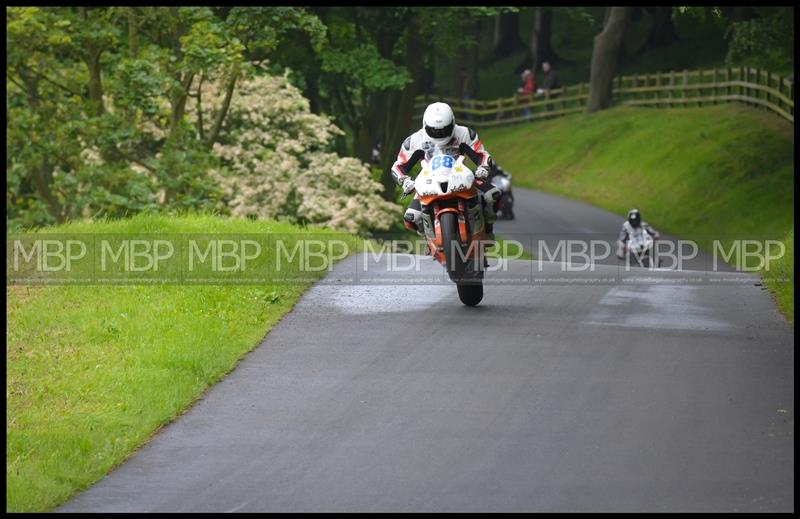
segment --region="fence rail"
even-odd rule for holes
[[[619,105],[668,107],[677,106],[700,106],[725,102],[741,102],[768,110],[793,123],[793,79],[782,77],[763,70],[746,67],[729,68],[618,76],[614,78],[612,86],[614,102]],[[542,95],[520,95],[492,100],[461,100],[453,98],[435,98],[429,95],[417,97],[415,106],[420,112],[428,103],[438,100],[451,104],[459,121],[464,124],[481,127],[488,127],[551,118],[584,111],[589,97],[589,83],[582,83],[551,90]]]

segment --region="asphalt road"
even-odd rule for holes
[[[503,264],[508,271],[487,274],[486,296],[478,308],[460,305],[454,286],[442,282],[441,267],[422,257],[420,272],[394,279],[373,264],[365,277],[358,256],[342,261],[324,282],[310,289],[256,350],[188,412],[166,428],[122,466],[60,509],[66,511],[792,511],[794,504],[794,334],[754,276],[726,272],[699,283],[685,282],[686,271],[637,271],[621,274],[617,266],[600,264],[594,271],[564,272],[557,263],[516,261]],[[520,204],[518,226],[526,214],[548,215],[543,204],[525,209]],[[553,233],[576,225],[559,210],[550,222],[564,222]],[[432,281],[421,285],[403,284],[416,276]],[[598,220],[580,223],[592,233]],[[604,274],[616,282],[591,282]],[[491,281],[517,277],[517,284]],[[497,232],[512,234],[502,221]],[[359,273],[360,284],[347,281]]]
[[[578,243],[583,242],[600,241],[608,244],[610,253],[606,258],[602,257],[603,248],[596,248],[597,253],[593,257],[593,263],[617,265],[621,263],[615,256],[616,244],[622,224],[626,218],[626,214],[615,214],[588,204],[547,193],[517,187],[513,189],[515,199],[515,220],[500,220],[496,225],[496,229],[503,237],[517,240],[538,259],[560,261],[563,257],[555,252],[561,240],[572,240]],[[713,257],[705,252],[712,250],[713,236],[703,237],[695,250],[687,243],[682,244],[678,237],[670,236],[659,229],[659,222],[650,220],[647,214],[643,214],[644,220],[661,232],[659,250],[664,252],[663,261],[665,268],[699,271],[714,271]],[[715,270],[734,271],[731,267],[718,260]],[[671,253],[682,257],[679,264],[668,258]],[[577,264],[584,263],[579,254],[570,258]]]

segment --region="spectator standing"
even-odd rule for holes
[[[549,62],[542,62],[542,71],[544,75],[541,88],[537,90],[537,94],[544,94],[546,98],[551,99],[549,98],[555,97],[551,94],[551,90],[560,88],[560,83],[556,73]],[[548,105],[547,110],[552,112],[552,105]]]
[[[522,104],[530,101],[534,92],[536,91],[535,78],[531,69],[525,69],[522,74],[521,77],[523,84],[517,91],[519,98],[519,102]],[[531,110],[529,106],[522,109],[522,116],[530,116]]]

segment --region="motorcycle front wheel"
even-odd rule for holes
[[[439,219],[441,232],[442,246],[444,250],[445,262],[445,267],[452,281],[456,281],[464,276],[465,270],[465,262],[462,256],[463,250],[459,241],[458,224],[456,213],[448,212],[441,215]]]
[[[469,306],[475,306],[479,304],[483,297],[483,285],[479,280],[478,282],[466,283],[457,283],[457,287],[459,298],[464,305]]]

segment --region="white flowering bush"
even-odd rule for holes
[[[401,212],[399,206],[382,199],[382,184],[372,179],[368,166],[355,158],[341,157],[331,151],[333,138],[344,133],[326,117],[311,113],[308,100],[289,81],[287,75],[277,76],[263,74],[240,80],[232,98],[223,134],[212,150],[226,168],[212,174],[220,183],[229,201],[231,213],[236,216],[283,219],[297,223],[326,227],[353,232],[388,229]],[[210,132],[214,118],[223,103],[224,94],[221,80],[205,81],[202,86],[202,112],[193,104],[188,107],[189,121],[200,130],[199,116],[202,116],[203,134]]]

